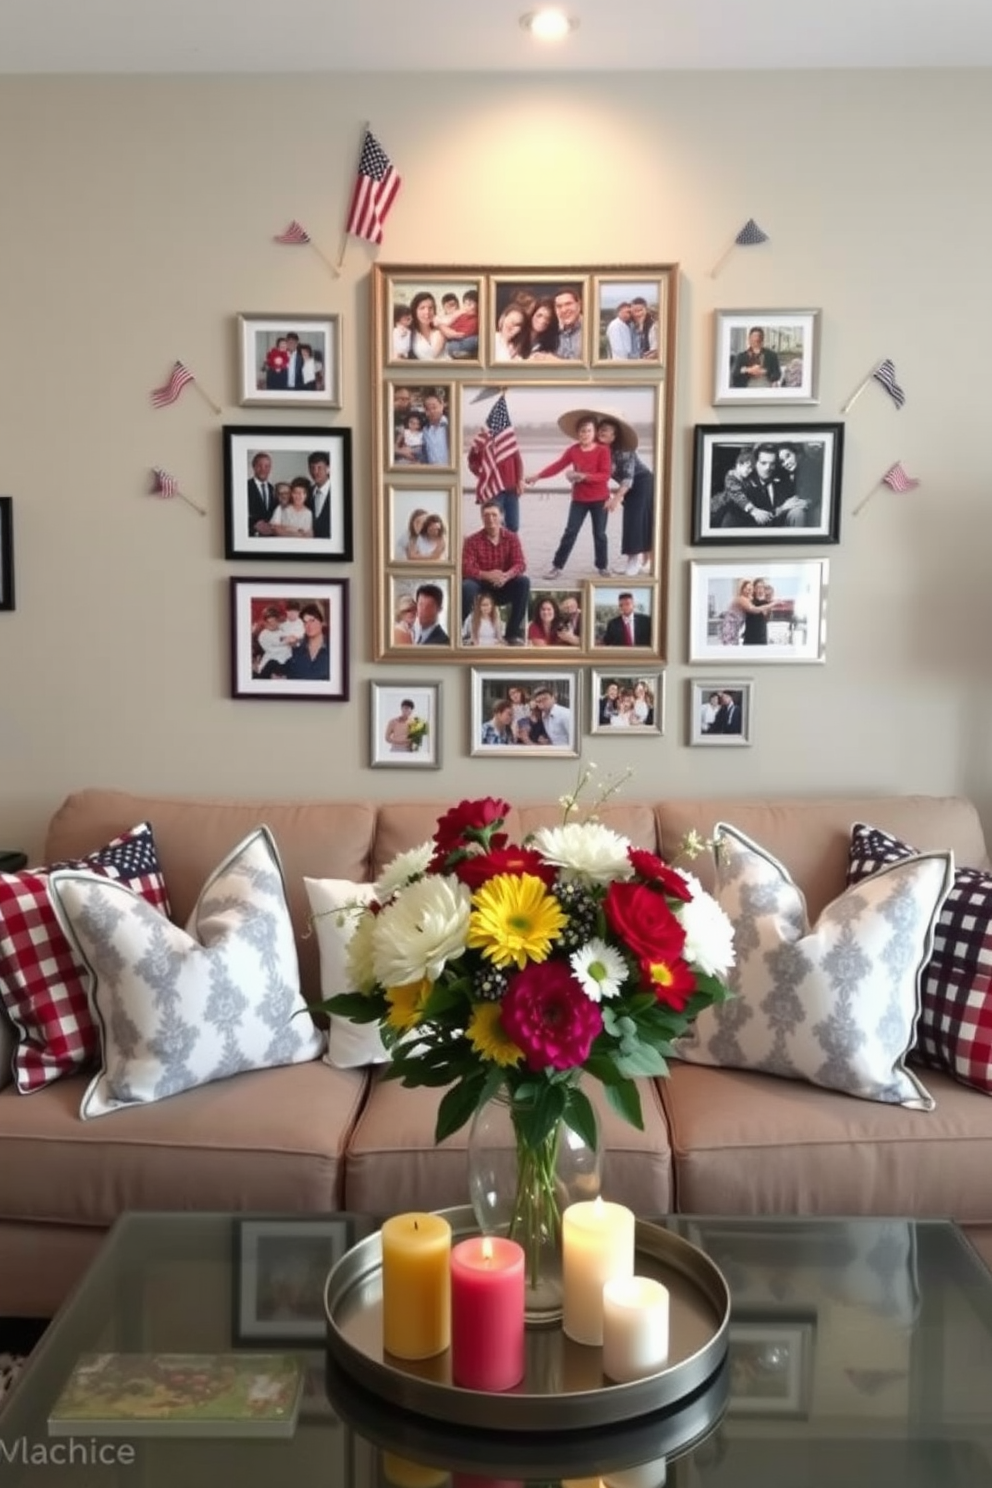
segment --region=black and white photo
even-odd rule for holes
[[[754,425],[696,425],[694,442],[692,543],[697,546],[831,544],[839,542],[844,430],[842,423],[794,425],[781,423]]]

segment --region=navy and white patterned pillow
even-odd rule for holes
[[[916,1056],[926,1065],[946,1071],[962,1083],[992,1094],[992,876],[973,868],[956,868],[951,887],[936,922],[932,954],[925,968],[922,983],[922,1008],[917,1030]],[[852,827],[847,884],[858,884],[887,866],[916,856],[916,850],[885,832],[861,822]]]

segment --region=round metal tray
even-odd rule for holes
[[[559,1328],[526,1330],[526,1376],[513,1390],[497,1393],[471,1390],[452,1384],[449,1351],[422,1362],[400,1361],[384,1354],[382,1343],[381,1239],[378,1233],[359,1243],[335,1264],[325,1284],[328,1350],[347,1377],[400,1408],[454,1424],[495,1430],[543,1432],[605,1426],[669,1408],[699,1391],[717,1371],[726,1354],[731,1294],[722,1273],[706,1255],[683,1238],[640,1219],[635,1225],[635,1266],[637,1273],[661,1280],[670,1291],[670,1358],[665,1370],[633,1382],[616,1384],[603,1376],[601,1348],[577,1345]],[[451,1224],[454,1240],[480,1233],[471,1207],[441,1211]]]

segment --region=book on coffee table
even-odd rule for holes
[[[248,1353],[186,1354],[112,1352],[82,1355],[48,1417],[48,1434],[58,1436],[79,1434],[123,1436],[232,1437],[292,1436],[295,1426],[304,1382],[300,1360],[291,1354]]]

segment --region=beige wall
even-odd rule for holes
[[[607,75],[587,78],[477,76],[0,80],[0,492],[15,496],[18,611],[0,615],[0,845],[39,850],[44,820],[68,790],[86,784],[259,796],[455,796],[500,787],[520,800],[557,796],[573,781],[573,762],[522,760],[496,778],[489,762],[466,757],[467,669],[443,666],[443,774],[367,769],[368,680],[430,674],[371,664],[368,250],[352,240],[339,281],[310,249],[277,248],[270,237],[297,216],[329,254],[337,254],[362,121],[371,119],[406,180],[388,228],[383,262],[680,262],[682,274],[674,471],[667,735],[660,741],[583,737],[583,755],[607,771],[635,767],[628,794],[778,793],[877,789],[968,792],[990,809],[990,493],[988,379],[992,205],[983,189],[992,104],[987,72],[932,73]],[[841,546],[823,551],[831,560],[826,665],[740,668],[755,680],[754,747],[745,751],[686,748],[687,559],[729,557],[729,551],[687,549],[691,425],[738,413],[709,407],[713,307],[822,306],[821,405],[795,414],[830,420],[875,360],[892,356],[908,399],[901,412],[874,386],[849,414]],[[238,311],[295,313],[336,309],[344,320],[345,405],[337,420],[355,429],[357,535],[353,579],[352,702],[346,706],[234,701],[228,695],[227,578],[273,568],[223,560],[220,422],[192,389],[168,410],[152,411],[147,392],[182,357],[232,421],[265,422],[235,405],[234,318]],[[210,516],[144,496],[151,465],[166,466]],[[912,496],[880,490],[857,520],[850,511],[896,458],[924,482]],[[709,272],[733,233],[752,214],[771,236],[765,248],[736,251],[714,281]]]

